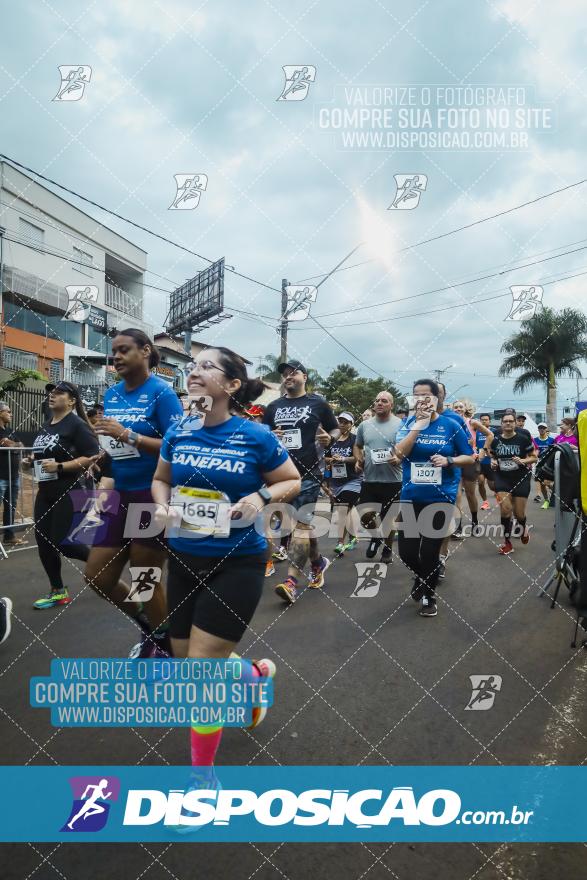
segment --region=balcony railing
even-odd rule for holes
[[[0,349],[0,365],[6,369],[15,370],[29,369],[34,370],[38,370],[38,358],[36,354],[25,352],[10,348],[5,347]]]
[[[118,311],[135,318],[142,320],[143,316],[142,302],[135,300],[129,292],[109,282],[105,282],[105,304]]]

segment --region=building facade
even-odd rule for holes
[[[152,337],[153,328],[143,310],[143,283],[147,257],[146,252],[79,209],[68,201],[8,164],[0,161],[0,285],[1,299],[0,322],[0,366],[10,370],[26,368],[37,370],[53,381],[64,378],[84,386],[102,388],[114,375],[108,366],[111,333],[115,328],[137,326]],[[85,323],[62,319],[69,303],[66,287],[71,285],[97,287],[97,298]]]

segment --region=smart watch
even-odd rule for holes
[[[454,460],[452,456],[446,456],[447,460],[447,466],[452,466]]]
[[[136,447],[137,445],[138,440],[138,436],[137,432],[131,431],[129,429],[128,433],[128,437],[127,441],[130,446]]]
[[[58,477],[61,477],[63,474],[64,470],[63,465],[62,463],[58,463],[57,468],[57,473]]]
[[[266,505],[272,501],[272,497],[270,492],[267,487],[263,487],[257,490],[257,494],[261,497],[265,505]]]

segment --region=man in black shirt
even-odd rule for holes
[[[7,545],[23,544],[22,538],[18,538],[10,527],[14,522],[14,518],[19,490],[19,475],[20,455],[1,450],[11,448],[22,447],[22,443],[18,440],[10,428],[11,412],[8,404],[0,401],[0,454],[0,502],[3,506],[3,529],[0,533],[0,543]]]
[[[284,395],[267,406],[263,420],[278,436],[298,469],[302,480],[300,495],[291,504],[298,512],[298,522],[293,534],[289,550],[290,565],[287,578],[275,588],[277,595],[292,604],[298,596],[298,583],[309,558],[311,563],[309,586],[316,589],[324,585],[324,573],[330,564],[329,560],[320,554],[317,539],[310,537],[313,508],[318,498],[322,478],[316,446],[316,438],[326,446],[340,434],[336,417],[325,399],[306,390],[307,370],[298,360],[279,364],[278,370],[283,378]]]

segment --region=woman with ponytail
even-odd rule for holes
[[[74,511],[70,493],[78,484],[79,478],[97,461],[99,450],[98,440],[88,420],[76,386],[68,382],[61,382],[51,390],[48,401],[50,416],[35,439],[31,456],[22,462],[33,467],[38,489],[34,510],[35,530],[39,557],[49,580],[50,593],[34,602],[35,609],[46,609],[70,603],[68,590],[63,581],[61,571],[61,555],[84,561],[88,559],[89,549],[85,544],[64,542],[72,527]]]
[[[149,530],[145,537],[137,537],[137,531],[148,524],[148,511],[152,508],[151,485],[163,437],[169,426],[183,414],[181,403],[170,385],[150,372],[159,362],[159,355],[152,341],[139,329],[131,328],[118,331],[112,341],[113,364],[122,381],[106,390],[104,397],[104,416],[95,423],[101,447],[110,455],[99,488],[116,490],[109,505],[107,535],[92,549],[86,570],[86,579],[94,590],[134,620],[141,633],[141,642],[132,649],[131,656],[148,657],[169,651],[167,611],[163,586],[160,576],[165,557],[164,541]],[[143,567],[150,583],[151,598],[141,601],[141,593],[129,601],[129,589],[119,578],[127,561],[132,566]]]
[[[263,590],[267,544],[260,515],[267,503],[290,502],[300,492],[300,475],[278,438],[265,427],[233,413],[249,405],[266,387],[260,380],[247,378],[247,361],[227,348],[216,347],[203,350],[191,366],[187,382],[189,394],[205,401],[204,412],[186,416],[165,435],[152,487],[153,500],[161,506],[167,520],[172,512],[176,521],[168,533],[169,559],[167,595],[173,656],[180,658],[227,658],[234,652],[254,614]],[[194,773],[193,787],[213,787],[218,784],[212,767],[223,727],[197,726],[191,728],[191,756]],[[258,660],[249,668],[250,676],[273,676],[275,669],[272,660]],[[265,712],[254,711],[252,727],[258,724]]]

